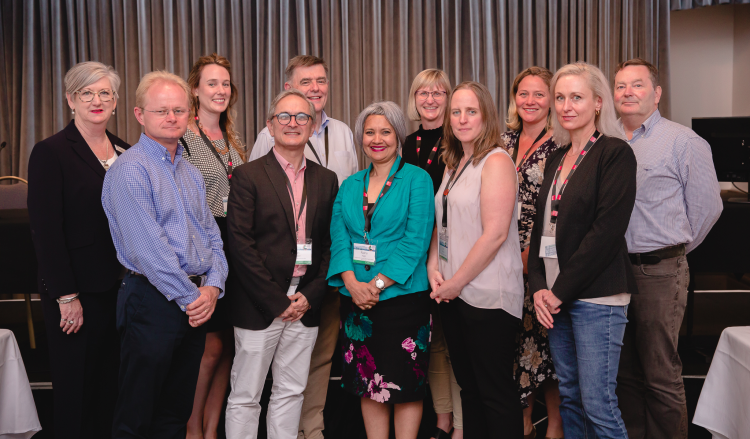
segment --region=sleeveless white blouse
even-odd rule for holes
[[[518,235],[517,213],[518,205],[514,203],[513,215],[505,242],[501,246],[495,257],[480,274],[464,287],[459,297],[472,307],[488,309],[502,309],[517,318],[521,319],[524,294],[523,267]],[[480,195],[482,170],[488,158],[495,154],[504,154],[508,160],[508,166],[514,166],[512,159],[504,149],[498,147],[485,156],[477,166],[469,165],[452,188],[448,196],[447,230],[448,234],[448,261],[439,259],[439,267],[444,279],[448,280],[456,273],[483,232],[481,217]],[[436,212],[436,224],[440,234],[442,227],[442,194],[450,176],[450,172],[445,175],[435,198]],[[517,200],[518,185],[516,181],[515,194]]]

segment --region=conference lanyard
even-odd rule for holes
[[[302,195],[301,204],[298,211],[296,216],[295,229],[295,234],[298,234],[299,230],[299,221],[306,204],[307,197],[306,188],[306,182],[307,181],[303,180],[303,190]],[[286,182],[287,187],[292,199],[293,215],[294,218],[294,206],[296,203],[291,183],[285,169],[282,169]]]
[[[545,127],[532,144],[527,150],[523,157],[522,157],[521,161],[516,168],[516,171],[519,172],[522,165],[527,157],[529,153],[537,142],[542,139],[547,132],[547,128]],[[518,145],[520,145],[520,133],[519,136],[519,143],[514,149],[512,159],[515,164],[517,158],[518,152]]]
[[[369,234],[371,227],[371,220],[375,210],[383,196],[390,190],[394,179],[397,173],[403,168],[405,162],[402,158],[397,169],[385,183],[378,198],[372,207],[372,209],[369,208],[368,204],[368,189],[369,171],[364,181],[363,202],[363,211],[365,219],[364,233],[363,238],[365,243],[369,243],[367,235]]]
[[[233,169],[233,164],[231,156],[231,149],[230,145],[226,131],[222,131],[224,141],[227,149],[228,159],[228,165],[225,165],[219,154],[216,150],[212,142],[208,138],[204,132],[198,126],[198,130],[202,139],[225,170],[227,174],[228,181],[231,187],[231,181]]]
[[[430,166],[435,156],[442,138],[439,138],[429,154],[428,159],[426,165],[421,169],[427,170]],[[419,159],[419,155],[421,147],[421,137],[417,136],[417,140],[416,147],[417,156]]]
[[[327,125],[324,131],[326,162],[325,164],[321,161],[315,149],[309,139],[308,139],[307,143],[312,151],[318,163],[323,166],[327,168],[327,164],[329,160],[329,152],[328,129]]]
[[[567,155],[567,151],[561,161],[557,169],[552,183],[551,206],[551,214],[550,221],[553,226],[556,224],[559,210],[559,206],[562,194],[566,187],[568,182],[585,156],[600,136],[598,129],[592,136],[576,160],[568,175],[561,186],[559,194],[557,194],[557,181],[560,176]]]
[[[461,170],[458,174],[452,173],[445,187],[442,197],[442,204],[443,208],[442,217],[442,225],[443,229],[447,228],[447,203],[448,195],[452,188],[456,183],[462,174],[466,169],[471,162],[473,158],[473,153],[467,161]],[[453,180],[455,175],[455,181]],[[451,181],[453,183],[451,186]]]

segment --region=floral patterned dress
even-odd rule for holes
[[[527,397],[549,378],[557,379],[551,357],[547,329],[541,325],[536,317],[533,301],[526,282],[525,286],[526,290],[523,311],[522,330],[519,334],[516,361],[514,365],[514,371],[523,407],[528,407]],[[546,160],[551,153],[560,147],[550,138],[536,149],[523,163],[518,173],[519,184],[519,196],[518,201],[522,203],[521,210],[521,215],[518,225],[520,246],[522,251],[530,245],[530,237],[536,214],[536,202],[543,180]],[[517,146],[521,131],[508,131],[501,136],[511,156]]]

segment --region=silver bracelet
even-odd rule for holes
[[[70,303],[76,300],[78,300],[79,293],[75,293],[75,296],[68,298],[62,299],[58,298],[56,299],[57,303],[61,304],[65,304]]]

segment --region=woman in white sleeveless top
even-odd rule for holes
[[[445,122],[443,160],[446,164],[446,172],[436,198],[436,224],[428,262],[428,273],[432,291],[431,297],[440,303],[440,312],[456,378],[460,387],[464,417],[464,432],[467,437],[523,437],[522,410],[513,376],[514,355],[524,296],[523,271],[520,249],[517,242],[517,176],[512,159],[502,147],[499,120],[490,94],[486,86],[473,82],[465,82],[454,88]]]

